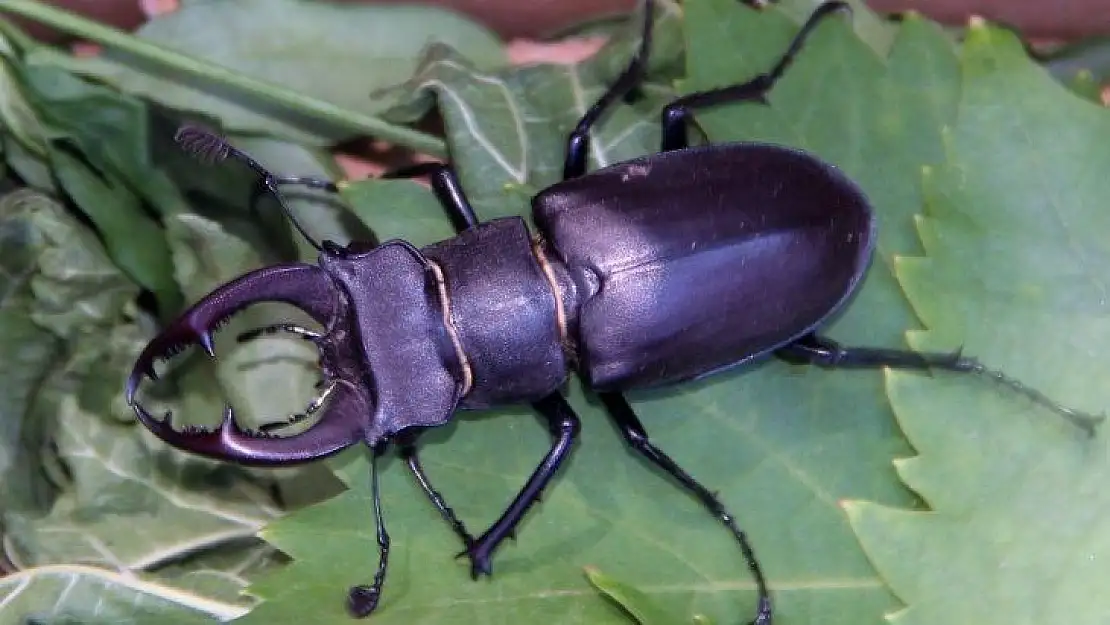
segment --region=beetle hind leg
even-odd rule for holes
[[[843,346],[832,340],[812,333],[775,352],[777,356],[785,361],[797,364],[810,364],[825,368],[840,368],[871,369],[888,368],[927,371],[935,369],[981,376],[998,383],[1042,406],[1058,414],[1089,435],[1094,435],[1096,427],[1105,420],[1105,415],[1095,415],[1073,409],[1056,402],[1039,391],[997,370],[988,368],[976,359],[964,356],[959,350],[952,352],[919,352],[908,350]]]
[[[772,621],[772,606],[766,581],[762,569],[746,536],[737,523],[734,516],[715,495],[685,471],[659,448],[652,444],[644,427],[625,397],[619,393],[599,393],[598,395],[610,417],[620,430],[628,445],[639,454],[677,480],[685,489],[698,498],[714,517],[721,521],[732,534],[739,546],[746,563],[755,580],[758,594],[757,614],[751,625],[769,625]]]
[[[695,92],[679,97],[666,106],[661,114],[662,136],[662,152],[688,147],[687,125],[694,121],[692,114],[694,110],[728,103],[757,102],[766,103],[765,96],[782,76],[804,46],[809,37],[824,20],[835,13],[850,13],[851,9],[847,2],[831,0],[822,4],[810,15],[773,69],[744,83],[701,92]]]

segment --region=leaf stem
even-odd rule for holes
[[[222,66],[158,46],[135,36],[36,0],[0,0],[0,12],[12,13],[107,47],[117,49],[184,74],[196,77],[274,102],[300,113],[310,116],[439,158],[447,157],[445,143],[438,137],[339,107],[330,103],[234,72]]]

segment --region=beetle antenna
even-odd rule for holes
[[[277,201],[281,210],[300,235],[314,248],[321,253],[325,252],[323,246],[310,235],[295,216],[286,203],[283,195],[278,188],[280,184],[299,181],[299,178],[281,177],[275,175],[246,153],[230,144],[227,139],[204,127],[190,124],[185,124],[175,134],[174,139],[182,148],[200,161],[210,164],[222,162],[230,157],[242,162],[262,177],[259,187],[260,192],[269,192]]]

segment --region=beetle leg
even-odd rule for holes
[[[1061,405],[1037,390],[997,370],[990,369],[974,358],[963,356],[960,350],[948,353],[926,352],[880,348],[846,347],[830,339],[810,333],[775,353],[784,360],[797,364],[810,364],[825,368],[858,368],[869,369],[888,368],[918,370],[930,370],[935,369],[980,375],[999,383],[1060,415],[1090,435],[1094,435],[1096,427],[1105,420],[1105,415],[1094,415]]]
[[[448,214],[455,229],[459,232],[478,225],[479,221],[453,169],[443,163],[430,162],[417,164],[382,174],[382,179],[407,178],[428,176],[433,190],[441,204]]]
[[[729,103],[752,101],[766,103],[765,96],[782,76],[800,51],[809,37],[824,19],[837,12],[851,13],[851,8],[846,1],[833,0],[821,4],[808,18],[790,44],[786,52],[772,70],[744,83],[706,91],[692,93],[679,97],[666,106],[661,114],[662,136],[662,152],[688,147],[687,124],[694,121],[691,116],[694,109]]]
[[[708,510],[727,527],[738,543],[743,556],[755,580],[758,594],[757,614],[751,625],[769,625],[772,621],[772,606],[765,578],[761,567],[745,534],[738,525],[734,516],[715,495],[686,472],[661,450],[650,442],[648,434],[626,398],[621,393],[597,393],[610,417],[620,430],[628,445],[642,456],[674,478],[687,490],[697,497]]]
[[[654,11],[654,0],[643,0],[643,19],[640,45],[633,57],[622,73],[582,116],[569,136],[566,147],[563,180],[579,177],[585,173],[589,154],[589,134],[592,128],[606,111],[628,94],[640,86],[644,78],[651,49]]]
[[[350,587],[347,604],[348,610],[354,617],[361,618],[369,615],[377,608],[380,598],[388,563],[390,544],[390,538],[387,533],[381,509],[377,463],[378,458],[384,451],[384,444],[372,449],[371,460],[371,475],[372,503],[374,510],[377,538],[380,556],[378,568],[370,585],[361,585]]]
[[[471,559],[471,575],[475,580],[481,574],[492,575],[491,556],[503,540],[513,536],[515,528],[529,508],[540,500],[543,491],[569,452],[580,430],[580,421],[573,409],[559,392],[555,392],[532,404],[533,408],[545,419],[554,440],[548,453],[521,490],[498,520],[487,530],[464,552]]]
[[[399,454],[404,461],[422,489],[444,519],[463,543],[465,549],[469,549],[475,541],[473,537],[442,496],[434,487],[425,473],[419,459],[414,440],[410,439],[400,443]]]

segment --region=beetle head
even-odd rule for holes
[[[372,412],[371,395],[365,382],[367,374],[351,336],[349,305],[344,292],[323,269],[309,264],[285,264],[265,268],[247,274],[218,288],[183,314],[148,344],[137,360],[127,382],[126,398],[140,421],[158,437],[172,446],[205,456],[254,465],[272,465],[305,462],[328,456],[364,439],[364,425]],[[215,356],[213,334],[231,316],[250,305],[264,301],[284,302],[304,310],[326,330],[322,335],[309,337],[318,347],[324,381],[333,385],[318,423],[303,433],[287,437],[278,437],[259,432],[246,432],[236,425],[232,409],[227,406],[221,425],[214,430],[192,427],[178,431],[173,428],[169,412],[161,419],[154,416],[137,401],[135,396],[143,375],[153,378],[155,361],[167,359],[191,345],[198,345],[211,356]]]
[[[295,228],[320,252],[320,265],[284,264],[253,271],[216,289],[173,322],[144,348],[126,384],[126,398],[140,422],[169,445],[204,456],[253,465],[280,465],[306,462],[332,455],[360,441],[374,447],[404,429],[435,426],[447,422],[468,387],[467,376],[447,336],[441,302],[445,296],[434,266],[413,246],[398,240],[377,247],[357,242],[342,248],[331,242],[318,243],[310,237],[284,202],[279,185],[297,184],[337,191],[335,184],[308,178],[275,176],[254,159],[204,128],[187,126],[178,131],[175,139],[188,151],[207,161],[218,162],[231,157],[245,164],[259,176],[258,195],[272,195]],[[313,401],[312,412],[324,405],[318,422],[300,434],[284,437],[240,430],[229,406],[218,429],[189,428],[175,431],[169,414],[158,420],[134,398],[143,375],[155,378],[154,364],[196,343],[214,358],[213,332],[237,312],[255,303],[284,302],[302,309],[324,328],[323,334],[300,332],[317,345],[326,389],[326,403]]]

